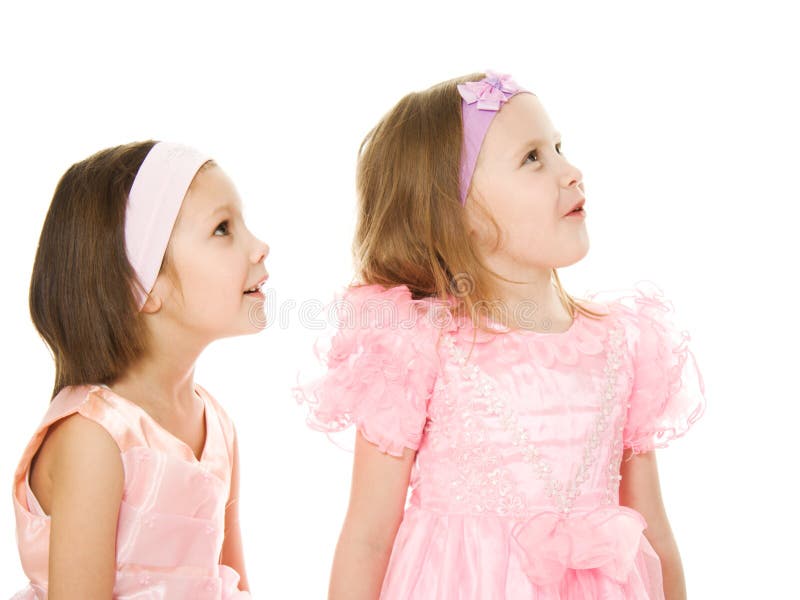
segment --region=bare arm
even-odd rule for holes
[[[627,460],[631,450],[626,450],[621,466],[620,503],[640,512],[646,519],[648,526],[644,533],[661,560],[665,596],[666,600],[686,600],[686,590],[684,574],[679,551],[668,520],[662,498],[658,474],[655,450],[634,456],[631,460]]]
[[[225,522],[225,533],[220,562],[236,570],[240,577],[238,588],[243,591],[249,591],[249,586],[246,575],[239,519],[239,462],[238,441],[234,437],[234,449],[230,496],[226,505]]]
[[[416,455],[415,451],[406,448],[402,459],[381,452],[377,447],[369,442],[358,432],[356,440],[351,491],[348,510],[335,553],[329,589],[329,600],[376,600],[379,596],[395,537],[403,516],[411,469]]]
[[[34,490],[42,507],[51,517],[51,526],[49,552],[49,600],[84,600],[88,598],[111,598],[115,579],[115,560],[116,532],[124,478],[119,448],[107,432],[98,424],[75,413],[53,426],[40,451],[39,472],[37,480],[43,483]]]

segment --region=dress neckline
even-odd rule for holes
[[[570,325],[566,330],[559,332],[549,332],[530,329],[509,327],[502,324],[491,319],[487,319],[489,327],[494,330],[502,332],[515,333],[526,336],[541,337],[554,337],[567,336],[574,333],[580,327],[582,318],[581,312],[576,310]]]
[[[588,316],[576,310],[570,327],[564,331],[547,333],[533,330],[508,328],[501,324],[488,322],[488,331],[478,329],[470,320],[460,321],[453,329],[452,334],[465,343],[481,345],[499,345],[502,350],[504,362],[533,362],[548,368],[552,367],[557,363],[568,365],[577,365],[583,356],[596,356],[603,353],[609,330],[613,323],[609,312],[599,319]],[[590,302],[585,304],[589,309],[601,308]]]
[[[193,392],[203,403],[203,416],[205,428],[205,437],[203,446],[199,458],[185,441],[179,438],[160,424],[152,415],[141,406],[116,392],[105,384],[98,384],[115,397],[122,400],[125,404],[131,407],[145,418],[158,430],[165,436],[181,448],[185,455],[195,464],[205,464],[209,451],[211,432],[211,421],[209,413],[210,407],[209,403],[204,394],[200,393],[198,386],[195,384],[193,387]]]
[[[485,323],[487,328],[495,332],[506,334],[517,334],[521,336],[537,339],[545,341],[561,342],[572,336],[585,325],[585,318],[576,307],[573,311],[573,317],[569,327],[563,331],[552,332],[506,326],[486,315]],[[461,317],[458,321],[458,328],[466,326],[467,330],[476,326],[469,317]],[[447,305],[451,306],[457,301],[453,294],[448,294]]]

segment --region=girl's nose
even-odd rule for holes
[[[270,248],[268,244],[260,240],[256,239],[256,243],[251,257],[254,263],[258,263],[264,261],[266,257],[269,253]]]
[[[561,184],[563,188],[575,187],[582,189],[583,178],[582,173],[579,169],[565,160],[564,169],[561,176]]]

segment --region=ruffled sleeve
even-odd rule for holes
[[[632,388],[628,403],[628,412],[623,431],[623,447],[632,449],[634,453],[641,453],[668,446],[669,442],[684,435],[688,430],[704,413],[706,403],[704,382],[694,356],[687,343],[691,340],[689,332],[676,328],[672,303],[664,297],[660,289],[652,283],[639,284],[634,292],[619,299],[619,304],[628,317],[633,368]]]
[[[293,388],[295,399],[307,408],[307,424],[317,431],[334,432],[355,425],[365,438],[385,453],[400,457],[404,448],[418,449],[427,417],[427,407],[439,369],[436,347],[436,328],[426,307],[427,301],[413,299],[406,285],[387,289],[376,285],[350,287],[332,303],[337,328],[325,351],[316,351],[326,370],[323,375]]]

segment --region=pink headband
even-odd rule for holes
[[[135,289],[139,299],[138,307],[140,311],[152,289],[160,269],[172,230],[184,198],[193,179],[200,167],[210,158],[189,147],[174,143],[157,142],[150,151],[138,171],[129,193],[125,221],[126,248],[128,259],[135,271],[142,289]]]
[[[480,149],[491,122],[503,104],[519,93],[532,93],[521,88],[506,74],[499,74],[487,69],[485,78],[480,81],[460,84],[457,87],[462,99],[463,142],[460,169],[460,204],[465,205],[467,196]]]

